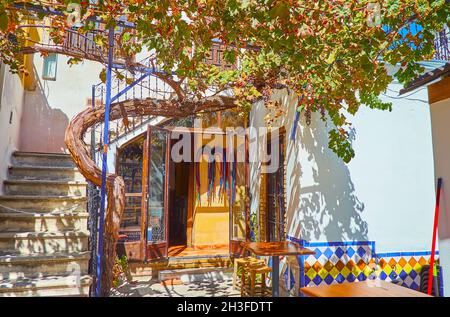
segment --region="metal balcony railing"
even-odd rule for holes
[[[435,50],[435,54],[434,58],[435,60],[444,61],[450,61],[450,56],[449,41],[450,33],[448,29],[449,28],[444,28],[444,30],[443,30],[436,35],[434,46]]]
[[[61,54],[100,62],[106,65],[108,57],[107,47],[96,45],[96,38],[101,36],[104,31],[102,30],[94,30],[84,34],[79,32],[74,28],[68,28],[63,31],[62,34],[55,34],[59,32],[50,26],[42,25],[22,25],[21,28],[33,28],[42,30],[39,41],[29,38],[27,39],[28,45],[22,49],[22,53],[26,53],[44,52]],[[117,64],[125,64],[126,56],[125,57],[120,49],[120,45],[115,45],[113,52],[113,62]],[[55,42],[54,38],[58,38],[57,42]]]

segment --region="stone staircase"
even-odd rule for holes
[[[69,155],[25,152],[14,152],[8,178],[4,183],[4,195],[0,197],[0,297],[11,296],[88,296],[92,280],[88,273],[88,264],[90,257],[88,246],[89,233],[87,229],[88,214],[86,208],[86,181],[76,168]]]

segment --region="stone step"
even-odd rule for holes
[[[29,255],[35,253],[39,253],[52,254],[60,252],[79,252],[88,250],[88,243],[89,233],[85,231],[61,231],[59,232],[0,232],[0,249],[3,254],[12,254]]]
[[[185,283],[198,282],[210,282],[225,281],[232,280],[233,276],[233,268],[195,268],[193,269],[164,270],[158,273],[158,277],[159,281],[163,281],[175,279],[178,279]]]
[[[44,195],[40,196],[30,195],[5,195],[0,197],[0,212],[14,212],[14,210],[10,210],[10,208],[31,212],[41,213],[56,212],[85,212],[86,210],[87,197],[81,196],[50,196]]]
[[[18,166],[45,166],[72,167],[76,167],[70,155],[69,154],[55,153],[24,152],[17,151],[12,154],[12,161],[13,165]]]
[[[65,195],[74,196],[86,196],[86,188],[87,184],[86,182],[68,181],[40,180],[5,180],[4,185],[5,191],[7,195],[49,195],[61,196]]]
[[[43,166],[25,166],[9,166],[9,179],[12,180],[22,179],[35,180],[49,180],[72,181],[85,181],[85,179],[76,167],[65,167]]]
[[[228,254],[223,256],[205,257],[192,257],[188,258],[182,257],[170,257],[169,259],[149,262],[147,263],[133,262],[127,263],[133,280],[138,281],[144,281],[159,277],[158,276],[159,272],[166,270],[198,269],[212,269],[216,268],[220,270],[229,268],[233,265]]]
[[[89,288],[92,282],[92,277],[84,275],[82,276],[54,276],[35,278],[26,278],[14,280],[8,280],[8,279],[0,281],[0,297],[15,297],[38,296],[89,296]]]
[[[87,226],[89,214],[84,212],[72,213],[34,213],[30,214],[26,213],[7,213],[0,212],[0,232],[17,231],[37,231],[41,232],[48,231],[86,230]]]
[[[83,275],[88,275],[88,265],[90,257],[90,251],[84,251],[86,252],[72,253],[38,254],[24,255],[0,255],[0,280],[14,280],[22,278],[34,278],[50,276]]]

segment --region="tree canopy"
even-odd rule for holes
[[[121,52],[130,57],[144,49],[152,52],[155,62],[166,74],[164,78],[176,90],[178,102],[201,102],[207,94],[208,87],[215,87],[216,95],[224,91],[233,92],[233,105],[245,114],[255,100],[263,99],[270,113],[269,122],[287,111],[280,105],[270,101],[273,89],[287,87],[299,95],[297,109],[309,124],[313,112],[319,112],[323,120],[331,119],[334,127],[329,133],[329,147],[347,163],[355,156],[348,138],[349,115],[355,115],[361,106],[390,111],[392,105],[381,101],[379,96],[393,79],[386,69],[387,64],[401,66],[395,75],[401,83],[407,83],[424,70],[416,62],[431,59],[434,53],[434,38],[449,21],[449,4],[444,0],[386,0],[377,2],[372,0],[134,0],[99,0],[94,4],[84,0],[55,0],[18,2],[9,0],[0,0],[0,55],[3,62],[10,65],[12,71],[23,71],[19,52],[28,34],[19,25],[44,20],[45,14],[29,10],[28,3],[56,9],[73,15],[74,10],[70,3],[79,5],[80,25],[77,32],[86,33],[99,26],[91,18],[100,18],[106,27],[119,26],[121,20],[134,24],[133,28],[117,28]],[[204,63],[214,42],[220,42],[227,48],[223,57],[230,63],[238,62],[238,68],[225,69]],[[59,41],[68,23],[67,15],[48,15],[48,19],[55,42]],[[105,46],[107,42],[106,34],[98,36],[94,39],[98,45]]]

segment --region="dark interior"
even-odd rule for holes
[[[179,246],[187,244],[187,238],[186,234],[187,224],[187,217],[188,199],[190,163],[188,162],[180,162],[178,163],[172,163],[172,173],[173,177],[170,177],[169,198],[169,218],[168,216],[169,224],[169,246]]]

